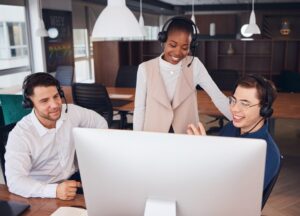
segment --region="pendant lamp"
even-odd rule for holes
[[[143,36],[141,29],[138,22],[133,14],[126,6],[125,0],[107,0],[107,5],[100,14],[95,23],[92,34],[92,41],[103,40],[112,40],[129,39],[133,39],[142,38]]]
[[[139,23],[142,33],[144,37],[146,36],[146,32],[145,29],[143,16],[142,11],[142,0],[140,0],[140,10]]]
[[[261,32],[257,24],[256,23],[256,19],[254,11],[254,0],[252,0],[252,10],[250,15],[249,24],[245,31],[246,34],[261,34]]]
[[[192,13],[191,20],[196,24],[194,13],[194,0],[192,2]]]
[[[247,33],[249,34],[245,33],[246,28],[247,29],[249,24],[244,24],[241,28],[241,30],[240,31],[242,36],[247,38],[252,36],[254,34],[252,33]]]
[[[42,13],[41,0],[39,0],[38,3],[39,3],[38,6],[39,20],[38,27],[36,31],[36,36],[41,37],[48,37],[49,35],[48,36],[48,32],[45,28],[44,22],[42,18]]]
[[[192,14],[191,19],[194,23],[196,26],[197,26],[194,13],[194,0],[193,0],[192,5]],[[197,32],[199,35],[200,32],[198,26],[197,28]]]

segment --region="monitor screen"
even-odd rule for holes
[[[260,215],[266,151],[266,144],[264,140],[205,136],[199,136],[118,130],[75,128],[73,132],[86,204],[89,216],[103,215],[108,216],[132,216],[151,215],[149,209],[162,206],[156,205],[153,200],[159,203],[176,204],[167,206],[171,213],[176,206],[175,212],[177,216],[197,216],[202,215],[209,216],[240,215],[247,216]],[[148,211],[144,212],[147,205]]]

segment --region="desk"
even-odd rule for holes
[[[300,119],[300,93],[278,93],[277,98],[274,103],[273,107],[274,111],[273,118]],[[211,100],[209,96],[203,91],[197,91],[198,106],[199,114],[210,115],[221,115],[221,114],[214,105]],[[120,107],[114,107],[115,110],[124,111],[134,111],[134,102],[135,88],[123,88],[107,87],[108,94],[130,94],[134,95],[129,99],[133,102]],[[68,102],[73,102],[72,98],[71,89],[63,87],[67,98]],[[223,92],[227,95],[230,95],[230,92]]]
[[[281,118],[296,119],[300,119],[300,93],[278,93],[277,98],[274,103],[273,107],[274,111],[273,118]],[[210,98],[205,91],[197,91],[198,108],[199,114],[210,115],[221,115],[221,114],[212,102]],[[134,94],[134,89],[116,88],[111,87],[107,88],[109,93],[126,94]],[[116,108],[117,109],[125,111],[134,111],[134,102],[132,102],[124,106]],[[227,95],[230,95],[230,92],[223,92]],[[132,99],[134,101],[134,95]]]
[[[81,206],[85,207],[85,203],[83,195],[77,195],[75,199],[71,201],[65,201],[57,199],[39,198],[24,198],[20,196],[16,195],[10,193],[5,185],[0,184],[0,199],[3,200],[20,202],[25,203],[30,205],[30,207],[26,212],[25,214],[22,214],[22,216],[48,216],[53,213],[56,209],[62,206]]]
[[[273,118],[300,119],[300,93],[278,93],[277,98],[274,103],[273,107],[274,111]],[[221,115],[220,113],[211,101],[208,95],[203,91],[197,91],[199,114],[212,115]],[[130,100],[134,101],[135,90],[134,88],[125,88],[107,87],[108,93],[111,94],[129,94],[133,95]],[[62,86],[66,96],[68,103],[73,103],[72,95],[72,91],[70,86]],[[134,111],[134,102],[133,102],[120,107],[114,107],[114,109],[122,111]],[[14,94],[20,91],[20,89],[15,87],[14,89],[10,89],[6,91],[1,90],[0,93]],[[225,94],[230,95],[230,92],[224,92]]]

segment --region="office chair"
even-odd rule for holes
[[[73,83],[72,87],[72,91],[73,99],[74,103],[78,105],[95,111],[101,115],[105,118],[108,124],[109,128],[119,128],[120,126],[115,124],[120,124],[119,122],[115,121],[113,121],[113,107],[107,91],[105,86],[98,84],[92,83],[94,84],[86,83]]]
[[[74,70],[73,66],[58,66],[56,70],[55,78],[60,82],[60,85],[65,86],[71,86],[73,82],[74,74]]]
[[[280,164],[277,172],[274,176],[271,181],[264,190],[263,192],[262,205],[261,209],[262,211],[264,207],[273,189],[273,187],[274,187],[280,173],[282,167],[283,157],[281,154],[280,159]]]
[[[239,74],[238,71],[234,70],[210,70],[209,73],[211,77],[214,81],[221,91],[233,91],[236,83],[239,78]],[[207,122],[207,124],[209,124],[213,122],[218,121],[218,127],[212,127],[208,129],[207,133],[209,134],[216,133],[220,131],[224,125],[224,120],[227,119],[223,116],[211,116],[215,118],[211,121]]]
[[[5,160],[4,156],[5,152],[5,147],[6,145],[9,132],[12,130],[17,122],[26,115],[31,112],[31,110],[22,108],[22,104],[23,96],[21,95],[16,95],[2,94],[4,95],[0,95],[0,157],[1,167],[3,174],[4,179],[6,184],[5,169]]]
[[[138,66],[130,65],[121,65],[118,70],[118,71],[115,83],[115,87],[134,88],[136,87],[136,83]],[[127,115],[131,115],[132,117],[133,113],[132,112],[122,111],[117,112],[121,115],[122,123],[122,128],[132,129],[133,127],[132,123],[128,123],[127,116]]]
[[[281,71],[279,78],[279,89],[283,92],[300,92],[300,84],[299,86],[300,80],[300,75],[299,73],[295,71],[294,71],[285,70]]]
[[[136,82],[138,66],[128,65],[121,65],[118,70],[117,76],[116,78],[115,87],[120,87],[135,88],[136,86]]]

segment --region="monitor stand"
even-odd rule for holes
[[[144,216],[176,216],[176,201],[170,201],[155,199],[147,199],[146,203]]]

